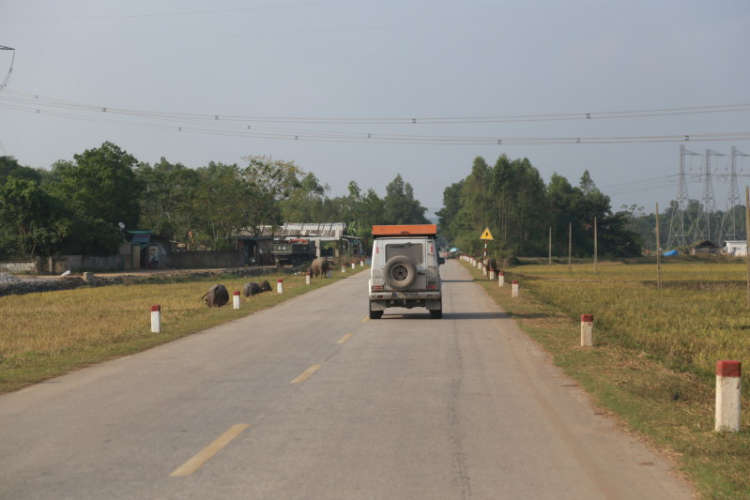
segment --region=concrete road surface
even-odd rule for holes
[[[455,260],[444,265],[444,319],[432,320],[426,310],[389,309],[381,320],[367,320],[366,272],[245,318],[140,354],[101,364],[0,398],[0,499],[430,499],[691,499],[691,489],[671,471],[668,463],[594,411],[576,385],[547,363],[547,357],[496,307]]]

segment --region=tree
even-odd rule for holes
[[[294,189],[302,186],[299,177],[305,173],[292,162],[276,160],[263,156],[248,156],[243,159],[249,164],[242,171],[242,179],[250,186],[252,196],[243,207],[247,226],[258,235],[264,225],[279,225],[282,221],[281,202],[289,198]]]
[[[200,182],[200,176],[196,170],[190,169],[179,163],[175,164],[169,163],[164,157],[152,167],[147,164],[141,164],[137,167],[136,174],[143,187],[140,203],[141,208],[140,225],[161,235],[169,236],[174,240],[182,240],[193,227],[195,222],[200,219],[200,208],[194,202]]]
[[[253,205],[254,197],[254,192],[251,185],[242,177],[240,168],[235,164],[229,165],[221,163],[210,162],[208,166],[198,169],[199,183],[192,201],[195,217],[193,221],[195,238],[199,244],[206,245],[216,250],[231,247],[229,239],[246,225],[248,218],[248,207]]]
[[[0,186],[0,248],[4,258],[15,257],[31,257],[47,253],[47,247],[57,243],[60,239],[60,235],[54,230],[53,215],[53,200],[34,181],[9,176]]]
[[[420,224],[429,223],[424,214],[427,209],[421,206],[420,202],[414,198],[414,194],[412,186],[408,183],[404,182],[402,177],[399,173],[394,180],[386,186],[386,195],[384,199],[385,215],[383,224]]]
[[[439,225],[441,236],[450,242],[454,242],[461,233],[461,226],[456,225],[458,214],[461,208],[461,197],[465,181],[462,180],[446,188],[443,193],[443,208],[436,213],[439,218]]]
[[[597,188],[589,172],[585,171],[578,187],[574,187],[563,177],[554,173],[547,187],[536,169],[527,158],[512,160],[502,154],[493,167],[489,167],[482,157],[475,158],[470,174],[459,183],[454,184],[444,191],[444,207],[439,213],[441,230],[454,244],[469,252],[478,252],[481,246],[478,236],[485,227],[489,227],[495,239],[493,244],[494,252],[500,256],[521,255],[546,255],[548,228],[552,225],[554,237],[554,253],[567,254],[569,224],[573,231],[573,250],[576,255],[593,255],[593,221],[596,216],[599,227],[600,249],[612,255],[624,255],[640,251],[637,235],[628,229],[630,219],[627,213],[613,214],[610,207],[610,199]]]
[[[0,156],[0,185],[4,183],[8,178],[12,177],[18,179],[23,179],[38,182],[41,180],[41,174],[36,170],[29,167],[21,166],[15,158],[11,156]]]
[[[81,154],[74,155],[75,164],[71,169],[68,165],[61,168],[62,190],[76,214],[101,219],[108,223],[115,225],[122,221],[127,227],[138,227],[140,212],[139,200],[142,187],[134,172],[137,161],[134,157],[110,142],[105,142],[101,147],[85,151]]]
[[[290,196],[286,199],[281,201],[282,216],[285,221],[292,222],[324,222],[323,204],[326,192],[330,189],[328,185],[322,184],[313,173],[307,173],[300,181],[292,187]]]

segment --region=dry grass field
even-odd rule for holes
[[[664,262],[661,274],[662,288],[657,288],[655,264],[599,263],[596,271],[592,263],[573,265],[570,273],[567,264],[520,265],[508,270],[506,280],[518,279],[521,291],[520,299],[512,299],[509,285],[501,287],[483,277],[478,269],[471,270],[477,280],[526,332],[552,354],[554,361],[587,390],[599,406],[648,439],[664,453],[672,457],[696,485],[703,499],[750,499],[750,384],[744,383],[742,428],[740,433],[714,433],[715,366],[719,359],[733,359],[750,365],[750,309],[747,305],[746,277],[747,265],[742,261],[684,259]],[[580,348],[580,314],[594,314],[594,348]]]
[[[0,297],[0,394],[94,363],[140,351],[213,326],[248,315],[349,275],[335,271],[332,279],[315,279],[309,287],[304,276],[270,276],[246,278],[226,277],[174,283],[108,286]],[[272,285],[273,291],[241,299],[241,309],[233,310],[231,294],[250,281],[260,282],[266,278]],[[230,292],[229,305],[211,310],[199,299],[215,283],[223,283]],[[161,333],[151,333],[151,305],[161,305]],[[276,282],[279,277],[284,279],[284,295],[276,294]]]
[[[715,374],[716,361],[724,359],[750,360],[750,313],[746,286],[747,264],[740,261],[716,263],[693,261],[662,264],[662,289],[657,287],[655,265],[611,263],[603,263],[598,266],[598,273],[593,273],[593,265],[578,266],[569,274],[566,266],[523,266],[516,268],[517,274],[540,300],[575,318],[583,314],[593,314],[601,342],[613,343],[642,350],[658,357],[669,366],[707,379]]]

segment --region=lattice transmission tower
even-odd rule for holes
[[[704,153],[705,165],[703,175],[703,191],[701,200],[703,205],[701,213],[695,224],[694,241],[708,240],[713,242],[712,237],[718,236],[716,224],[712,224],[712,218],[715,216],[716,208],[712,178],[711,156],[726,156],[715,151],[709,149]]]
[[[688,207],[689,201],[685,168],[685,156],[700,156],[699,154],[687,150],[683,144],[680,148],[679,165],[676,204],[673,208],[670,222],[668,242],[667,248],[672,249],[676,247],[685,247],[689,244],[688,237],[685,226],[685,213]]]
[[[737,176],[737,158],[750,156],[737,150],[733,145],[731,152],[730,162],[729,185],[727,201],[727,210],[722,218],[722,223],[719,241],[734,240],[742,240],[746,239],[745,218],[744,206],[740,201],[740,197]]]

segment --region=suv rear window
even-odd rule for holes
[[[415,264],[424,264],[423,259],[423,245],[420,243],[406,243],[404,244],[390,244],[386,245],[385,258],[386,262],[391,258],[398,255],[406,256]]]

